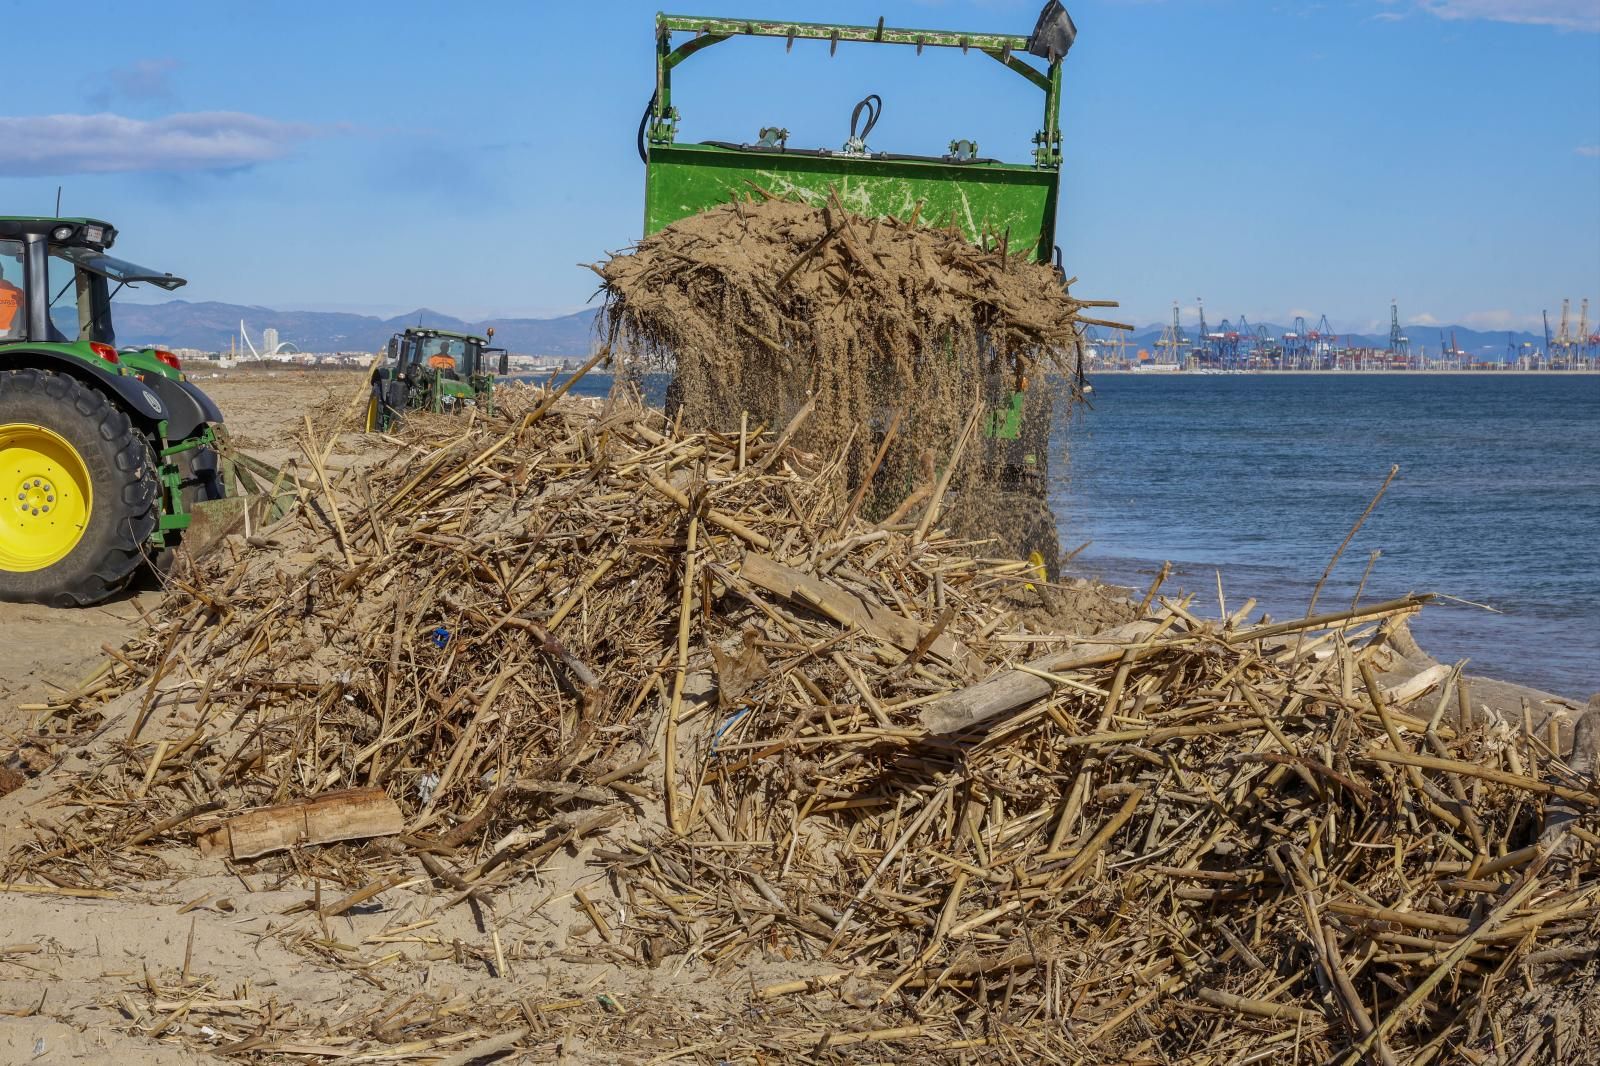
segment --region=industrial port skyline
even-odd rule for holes
[[[1296,313],[1290,326],[1250,323],[1245,314],[1209,325],[1203,300],[1188,309],[1174,301],[1170,321],[1152,338],[1153,327],[1128,332],[1092,327],[1084,333],[1087,358],[1098,368],[1150,369],[1347,371],[1352,370],[1600,370],[1600,322],[1590,324],[1588,298],[1583,298],[1574,316],[1571,299],[1564,299],[1554,326],[1547,311],[1541,312],[1542,335],[1523,330],[1504,330],[1504,343],[1463,347],[1458,341],[1459,325],[1401,324],[1398,301],[1391,299],[1387,335],[1336,330],[1324,313],[1312,326],[1307,315]],[[1470,331],[1480,337],[1501,331]],[[1184,324],[1186,309],[1193,326]]]

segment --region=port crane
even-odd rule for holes
[[[1308,338],[1308,346],[1319,368],[1330,369],[1337,367],[1338,352],[1337,347],[1338,337],[1333,331],[1324,313],[1320,318],[1316,329],[1310,332]]]
[[[1269,364],[1279,369],[1283,368],[1283,350],[1282,345],[1271,337],[1266,325],[1256,326],[1256,345],[1258,358],[1266,360]]]
[[[1164,329],[1155,346],[1158,350],[1165,353],[1166,361],[1179,366],[1183,364],[1187,341],[1181,328],[1179,305],[1174,300],[1171,324]]]
[[[1592,366],[1593,362],[1600,353],[1600,330],[1590,331],[1587,312],[1589,299],[1585,298],[1581,302],[1580,317],[1578,331],[1578,341],[1581,346],[1581,357],[1585,364]]]
[[[1560,352],[1560,361],[1563,367],[1569,369],[1573,367],[1572,349],[1573,345],[1569,328],[1570,310],[1570,298],[1563,298],[1559,326],[1553,345],[1548,353],[1551,357],[1552,364],[1554,364],[1556,353]]]
[[[1292,331],[1285,333],[1281,339],[1283,354],[1283,364],[1285,368],[1300,369],[1307,369],[1311,353],[1310,342],[1304,316],[1295,316]]]
[[[1243,314],[1241,314],[1234,332],[1235,360],[1236,367],[1252,365],[1255,354],[1255,333]]]
[[[1391,299],[1391,318],[1388,347],[1387,352],[1391,366],[1398,364],[1410,365],[1409,338],[1402,333],[1398,318],[1397,300]]]
[[[1213,335],[1218,341],[1216,354],[1219,365],[1225,368],[1231,368],[1237,360],[1239,333],[1233,326],[1229,319],[1224,318],[1220,324],[1217,333]]]

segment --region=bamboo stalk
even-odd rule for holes
[[[699,516],[691,516],[688,528],[680,593],[676,661],[671,698],[666,713],[665,740],[662,754],[664,769],[664,790],[668,824],[674,833],[681,835],[686,831],[678,790],[677,755],[678,739],[677,730],[688,666],[692,598],[695,585],[696,545]]]

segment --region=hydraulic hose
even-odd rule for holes
[[[646,130],[650,119],[657,103],[658,94],[653,92],[647,103],[639,123],[637,134],[637,150],[642,163],[648,163],[648,156],[646,146]]]
[[[858,138],[864,142],[880,117],[883,103],[880,95],[874,93],[869,95],[858,102],[852,112],[850,124],[850,135],[852,139]],[[866,125],[857,134],[857,126],[864,109],[867,113]]]

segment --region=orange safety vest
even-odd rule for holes
[[[10,331],[18,313],[23,308],[24,296],[23,290],[4,280],[0,280],[0,333],[6,333]]]

